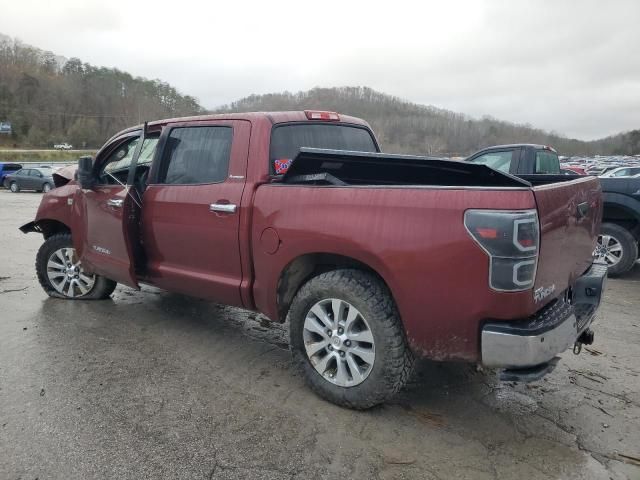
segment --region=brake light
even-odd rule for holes
[[[491,288],[498,291],[520,291],[532,288],[534,284],[537,265],[539,246],[539,224],[536,210],[514,211],[480,210],[466,210],[464,218],[465,227],[476,242],[488,255],[490,259],[489,283]]]
[[[339,121],[340,119],[338,113],[334,112],[324,111],[319,111],[305,110],[305,114],[308,119],[311,120],[334,121]]]

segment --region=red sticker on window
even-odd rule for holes
[[[284,174],[289,168],[292,162],[292,159],[276,159],[274,162],[274,166],[276,174]]]

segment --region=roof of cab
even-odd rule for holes
[[[338,122],[334,121],[318,120],[309,120],[306,115],[305,111],[280,111],[276,112],[257,112],[235,113],[213,114],[185,117],[179,117],[153,121],[148,122],[148,128],[160,127],[170,123],[178,123],[203,122],[217,120],[245,120],[253,122],[268,122],[272,124],[295,122],[334,123],[343,123],[359,125],[370,127],[367,122],[359,118],[343,114],[339,114],[340,118]],[[114,135],[107,143],[119,136],[129,132],[141,129],[143,125],[136,125],[121,131]]]

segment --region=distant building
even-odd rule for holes
[[[0,122],[0,134],[9,135],[13,134],[12,133],[12,126],[10,122]]]

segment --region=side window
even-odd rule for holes
[[[227,179],[230,158],[233,132],[231,127],[221,126],[203,126],[201,127],[183,127],[173,128],[168,135],[158,178],[159,183],[179,185],[223,182]]]
[[[482,155],[471,160],[471,162],[483,164],[500,171],[508,173],[510,169],[512,158],[513,151],[509,150],[510,151],[503,151],[489,152]]]
[[[612,175],[613,176],[624,176],[629,175],[629,169],[621,169],[623,170],[619,170]]]
[[[129,169],[134,153],[139,141],[139,137],[135,137],[125,141],[114,151],[109,156],[103,165],[99,177],[100,184],[117,184],[116,179],[122,183],[126,183]],[[137,165],[138,170],[149,169],[158,141],[159,136],[152,136],[145,139]]]
[[[554,152],[547,150],[540,150],[536,151],[535,174],[560,174],[560,166],[558,156]]]
[[[37,177],[42,177],[42,173],[40,171],[33,169],[31,170],[30,171],[30,176]]]

